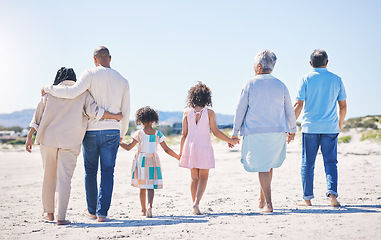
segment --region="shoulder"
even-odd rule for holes
[[[141,133],[141,130],[139,130],[135,131],[132,135],[132,138],[137,139],[138,139]]]
[[[215,117],[215,112],[211,109],[207,108],[208,115],[211,117]]]
[[[341,77],[336,74],[332,72],[327,70],[327,75],[328,73],[331,77],[336,79],[337,81],[341,81]]]
[[[157,136],[160,138],[164,137],[164,134],[162,132],[158,131],[157,132]]]
[[[184,118],[186,118],[188,116],[190,109],[189,109],[185,111],[184,110],[183,117]]]

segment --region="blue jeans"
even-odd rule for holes
[[[323,158],[327,184],[327,190],[326,196],[328,197],[330,193],[338,197],[337,190],[338,175],[337,166],[337,140],[338,134],[321,134],[303,133],[302,162],[301,172],[303,188],[303,200],[310,200],[314,198],[313,191],[314,170],[316,157],[320,145]]]
[[[101,217],[106,217],[110,207],[114,181],[114,172],[115,162],[118,150],[120,137],[120,130],[98,130],[96,131],[87,131],[83,140],[83,152],[85,172],[85,183],[87,206],[89,213]],[[99,161],[100,163],[101,181],[99,191],[99,197],[98,195],[97,178]]]

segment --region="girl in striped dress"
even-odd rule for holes
[[[133,161],[132,168],[132,186],[140,188],[140,199],[143,216],[150,218],[152,217],[152,206],[154,195],[154,189],[159,189],[163,188],[162,175],[160,160],[157,151],[157,146],[159,143],[166,153],[175,158],[180,159],[179,155],[174,152],[171,148],[169,148],[165,142],[165,136],[160,132],[153,129],[152,124],[158,122],[159,118],[156,111],[149,107],[142,107],[136,113],[136,124],[142,123],[143,129],[135,132],[132,136],[133,140],[128,144],[120,142],[120,146],[128,151],[131,150],[138,142],[138,149]],[[148,204],[146,209],[146,197],[148,191]]]

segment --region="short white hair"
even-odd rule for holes
[[[271,72],[273,71],[277,58],[275,54],[270,50],[263,50],[259,52],[258,52],[256,56],[255,57],[255,61],[254,63],[256,67],[259,64],[261,64],[262,68],[263,71],[272,73]]]

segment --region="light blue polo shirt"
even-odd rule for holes
[[[297,95],[298,100],[304,101],[304,111],[302,123],[302,132],[307,133],[319,133],[324,134],[335,133],[339,133],[339,127],[337,109],[337,101],[341,101],[346,100],[346,94],[344,86],[340,77],[324,68],[317,68],[301,78]]]

